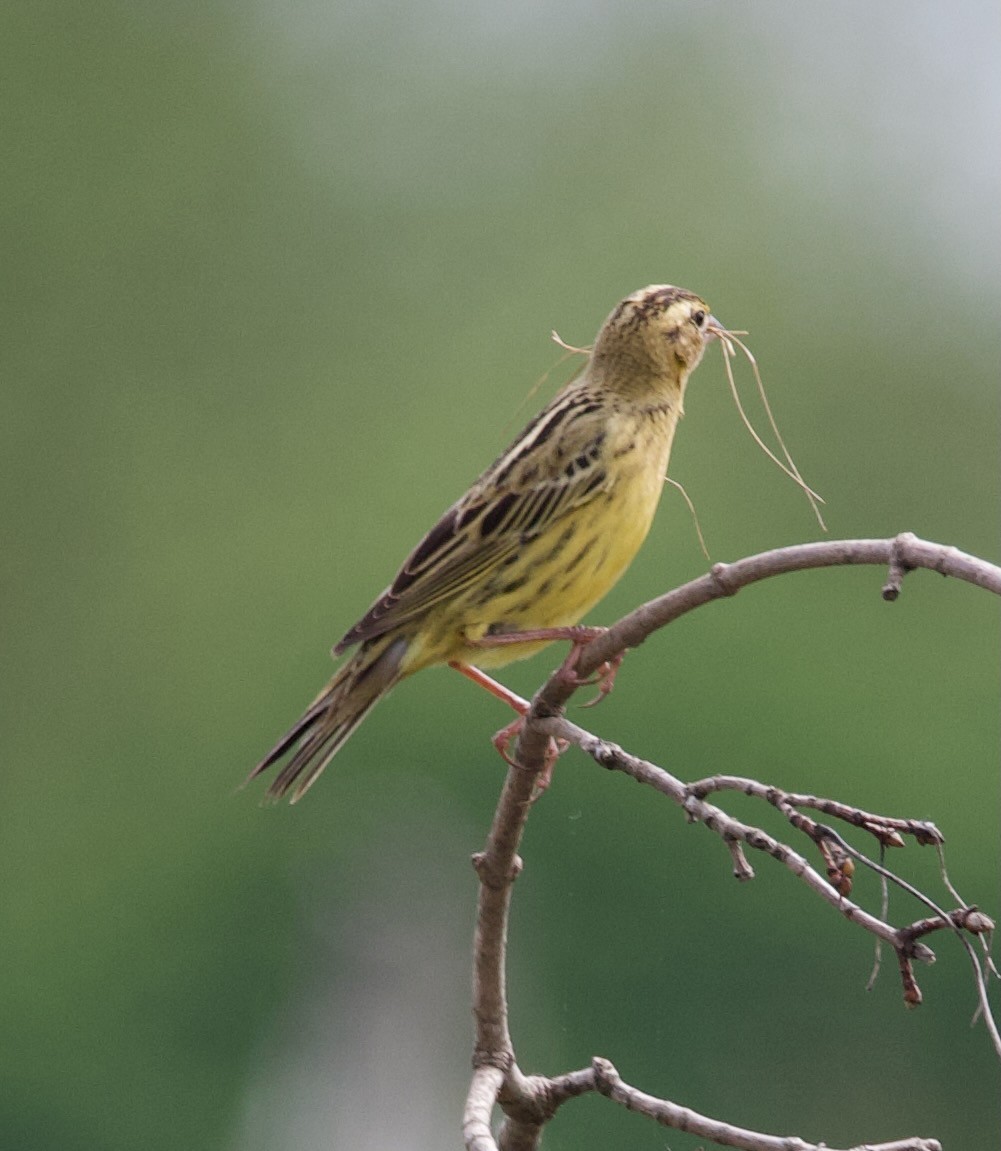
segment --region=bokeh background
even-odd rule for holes
[[[469,951],[476,887],[468,859],[482,844],[503,774],[487,738],[508,716],[449,671],[422,674],[381,706],[301,806],[269,808],[235,786],[329,675],[328,649],[382,588],[412,544],[569,373],[548,332],[585,344],[621,295],[653,281],[696,288],[728,325],[748,329],[786,436],[806,477],[825,495],[832,538],[913,532],[998,559],[1000,15],[994,3],[472,2],[35,2],[0,11],[2,203],[2,758],[0,943],[0,1146],[21,1151],[294,1151],[456,1147],[470,1055]],[[959,945],[941,937],[920,1010],[905,1012],[892,962],[868,994],[871,943],[768,860],[740,887],[720,844],[654,796],[570,753],[529,824],[511,937],[513,1029],[524,1070],[558,1073],[604,1053],[638,1086],[740,1124],[846,1145],[920,1132],[955,1149],[996,1145],[997,1074]],[[878,570],[839,570],[787,578],[689,616],[629,656],[614,696],[586,719],[596,730],[690,779],[723,769],[941,824],[960,891],[998,912],[998,608],[986,593],[919,572],[893,607],[880,601]],[[752,446],[728,398],[718,352],[709,353],[692,386],[671,469],[695,501],[714,560],[817,537],[806,501]],[[643,555],[594,618],[600,623],[706,569],[686,509],[670,489]],[[548,1149],[699,1147],[589,1098],[566,1108],[545,1139]],[[910,847],[893,865],[940,895],[934,856]],[[508,683],[531,692],[560,653],[509,670]],[[860,898],[878,907],[876,885],[862,877]],[[730,807],[777,830],[760,809]],[[920,912],[895,895],[899,921]]]

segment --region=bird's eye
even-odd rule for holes
[[[701,329],[704,325],[706,320],[706,311],[699,309],[694,312],[691,317],[696,326]]]

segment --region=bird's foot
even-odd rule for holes
[[[512,745],[520,735],[525,725],[525,715],[519,715],[516,719],[496,733],[491,741],[502,758],[510,767],[524,771],[523,765],[511,756]],[[542,769],[536,782],[535,798],[549,787],[556,762],[569,745],[568,741],[549,737]]]
[[[599,690],[595,697],[582,706],[590,708],[601,702],[613,689],[616,676],[624,657],[624,652],[620,652],[597,668],[592,678],[584,679],[577,674],[576,667],[583,649],[594,639],[607,632],[608,628],[592,626],[575,625],[559,627],[521,630],[504,633],[490,634],[469,641],[472,645],[487,648],[530,642],[547,642],[568,640],[573,646],[557,673],[562,680],[573,688],[597,684]],[[507,696],[494,691],[502,700]]]
[[[494,746],[505,762],[512,767],[522,770],[522,765],[511,756],[511,749],[523,729],[530,703],[474,666],[452,660],[449,665],[507,704],[518,713],[517,718],[495,734],[492,740]],[[556,761],[568,745],[566,741],[550,738],[547,748],[543,767],[537,783],[537,794],[548,788]]]
[[[604,699],[613,689],[616,677],[625,655],[624,651],[617,652],[612,658],[601,664],[589,678],[580,678],[576,669],[580,654],[590,640],[575,643],[558,672],[559,677],[570,686],[577,687],[594,685],[598,686],[598,692],[592,699],[581,705],[584,709],[594,707]]]

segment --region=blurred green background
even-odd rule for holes
[[[260,807],[261,788],[233,789],[329,675],[328,647],[361,614],[420,535],[566,376],[551,345],[548,332],[585,344],[621,295],[653,281],[697,289],[728,325],[749,329],[786,437],[806,477],[825,495],[832,538],[913,532],[998,559],[999,21],[994,3],[423,3],[34,3],[0,12],[5,121],[2,148],[2,741],[0,1146],[25,1151],[432,1149],[457,1146],[470,1051],[468,954],[476,888],[467,857],[482,845],[503,773],[487,737],[508,718],[496,702],[445,670],[419,676],[379,709],[300,807]],[[736,1123],[842,1144],[920,1133],[958,1149],[996,1144],[997,1072],[959,945],[941,937],[920,1011],[904,1011],[892,962],[868,995],[871,944],[771,862],[740,887],[721,844],[644,790],[569,753],[529,824],[511,934],[512,1026],[524,1070],[557,1073],[606,1054],[635,1084]],[[967,899],[998,912],[998,607],[985,592],[918,572],[892,608],[879,600],[880,570],[840,570],[789,577],[689,616],[629,656],[613,697],[585,721],[687,779],[727,770],[941,824],[955,881]],[[714,350],[694,379],[671,467],[696,503],[714,560],[817,537],[806,501],[754,448],[734,412]],[[685,508],[670,489],[643,555],[593,620],[600,623],[706,569]],[[549,1149],[701,1145],[588,1098],[568,1106],[545,1138]],[[940,896],[932,854],[910,847],[891,862]],[[547,653],[503,678],[528,693],[561,655]],[[892,916],[916,918],[919,909],[894,896]],[[858,894],[876,909],[877,887],[863,876]],[[779,829],[750,804],[733,811]]]

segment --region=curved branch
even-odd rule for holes
[[[652,1096],[626,1083],[610,1060],[594,1056],[590,1067],[551,1079],[533,1077],[529,1082],[537,1098],[549,1102],[546,1118],[550,1118],[562,1103],[586,1093],[597,1093],[628,1110],[641,1114],[662,1126],[692,1134],[720,1145],[751,1151],[837,1151],[825,1144],[809,1142],[792,1135],[773,1135],[737,1126],[699,1113],[669,1100]],[[545,1119],[535,1121],[520,1119],[506,1122],[498,1142],[466,1143],[472,1151],[536,1151]],[[847,1151],[943,1151],[940,1142],[931,1138],[910,1137],[885,1143],[857,1145]]]
[[[812,1151],[819,1146],[791,1137],[772,1137],[711,1120],[624,1084],[610,1062],[596,1058],[591,1067],[551,1079],[524,1076],[518,1069],[508,1025],[505,960],[512,885],[522,865],[517,853],[553,736],[578,744],[604,766],[617,768],[669,795],[690,817],[720,834],[730,851],[738,879],[753,877],[742,846],[763,850],[781,861],[842,914],[895,947],[907,996],[915,1003],[921,998],[909,967],[912,959],[931,962],[935,954],[919,939],[941,925],[980,933],[994,926],[972,908],[897,929],[847,900],[851,875],[831,848],[844,843],[834,833],[794,809],[811,808],[858,826],[887,846],[900,846],[903,834],[940,847],[941,837],[933,824],[875,816],[835,801],[784,792],[734,777],[718,776],[690,785],[567,722],[561,712],[576,686],[572,678],[556,671],[533,697],[517,747],[518,764],[508,771],[484,852],[473,858],[480,884],[474,951],[475,1068],[464,1115],[465,1146],[472,1151],[534,1151],[545,1124],[565,1101],[593,1090],[660,1123],[752,1151]],[[728,564],[716,564],[709,573],[639,607],[581,650],[575,666],[581,681],[683,614],[761,580],[788,572],[841,565],[878,564],[889,568],[882,594],[890,602],[898,597],[904,575],[923,567],[1001,594],[1001,568],[957,550],[904,533],[892,539],[831,541],[777,549]],[[759,829],[738,822],[704,798],[714,791],[748,787],[784,812],[792,824],[814,840],[829,864],[827,880],[801,856]],[[913,1138],[867,1147],[874,1151],[940,1151],[936,1140]],[[490,1116],[497,1104],[507,1115],[498,1144],[491,1133]]]
[[[661,1125],[688,1132],[722,1145],[741,1148],[747,1151],[836,1151],[825,1144],[812,1144],[794,1136],[774,1136],[742,1128],[710,1118],[674,1103],[651,1096],[623,1082],[616,1069],[607,1059],[595,1058],[593,1062],[597,1091],[629,1110],[645,1115]],[[849,1151],[943,1151],[938,1140],[913,1137],[887,1143],[867,1144]]]
[[[1001,568],[953,547],[922,540],[909,532],[887,539],[823,541],[770,550],[728,564],[718,563],[706,574],[636,608],[581,650],[576,666],[583,679],[626,649],[639,646],[653,633],[695,609],[722,598],[732,597],[742,588],[765,579],[792,572],[839,566],[875,565],[888,567],[888,577],[882,588],[882,597],[891,603],[898,597],[902,578],[909,571],[922,568],[957,578],[1001,596]],[[533,699],[531,717],[548,717],[558,713],[575,689],[555,672]]]

